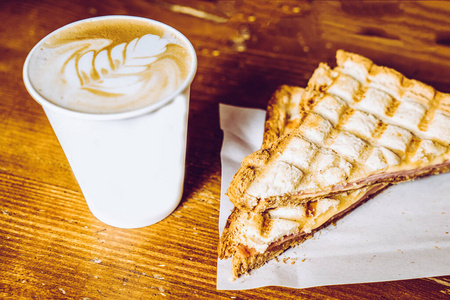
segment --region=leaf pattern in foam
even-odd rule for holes
[[[127,43],[118,44],[108,51],[107,49],[83,51],[83,53],[74,57],[73,62],[69,62],[76,70],[80,83],[80,88],[90,91],[97,94],[122,95],[126,93],[131,94],[139,90],[149,78],[145,73],[149,69],[151,64],[157,60],[157,56],[165,52],[168,41],[156,35],[148,34]]]

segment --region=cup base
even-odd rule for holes
[[[154,201],[156,199],[143,199],[136,201],[128,201],[123,201],[122,205],[111,205],[111,202],[105,201],[100,204],[97,198],[95,201],[89,201],[89,197],[85,199],[92,214],[100,221],[108,225],[119,228],[130,229],[140,228],[152,225],[163,220],[171,214],[177,207],[181,199],[181,192],[178,197],[167,199],[158,199]],[[159,205],[164,202],[163,206]],[[133,202],[133,206],[129,203]]]

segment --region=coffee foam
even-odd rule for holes
[[[121,18],[114,18],[76,23],[52,34],[39,44],[30,59],[28,73],[31,84],[40,95],[57,105],[73,110],[90,113],[112,113],[128,111],[144,107],[166,98],[181,86],[189,74],[193,60],[185,44],[174,34],[144,20]]]

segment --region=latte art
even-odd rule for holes
[[[170,96],[187,78],[192,58],[179,40],[167,33],[161,34],[161,30],[155,32],[144,26],[141,31],[150,33],[124,38],[124,34],[119,31],[115,35],[113,30],[104,30],[112,26],[116,27],[121,24],[114,24],[110,22],[100,25],[98,37],[93,34],[94,30],[85,25],[83,29],[72,28],[70,34],[64,33],[50,37],[44,41],[36,51],[30,62],[29,71],[30,80],[35,89],[44,97],[55,104],[77,111],[92,113],[111,113],[128,111],[149,105]],[[92,36],[86,37],[86,31]]]

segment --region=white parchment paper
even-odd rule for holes
[[[358,208],[337,222],[336,226],[330,226],[320,231],[311,239],[283,254],[278,261],[273,260],[262,267],[232,282],[230,259],[218,260],[217,277],[217,290],[240,290],[272,285],[299,288],[340,284],[387,281],[447,275],[450,273],[450,173],[416,180],[391,187]],[[220,104],[220,122],[224,135],[223,145],[221,153],[222,169],[219,229],[221,234],[233,206],[225,194],[227,188],[243,157],[260,148],[263,134],[265,111],[236,107]]]

